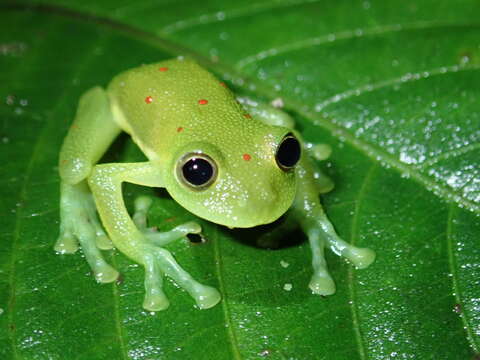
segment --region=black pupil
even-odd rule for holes
[[[192,158],[184,164],[182,169],[183,175],[186,181],[193,185],[198,186],[202,185],[206,183],[210,180],[213,175],[213,168],[211,164],[207,160],[200,158]]]
[[[288,169],[294,167],[300,158],[301,152],[300,144],[297,139],[292,136],[287,136],[282,142],[279,147],[276,154],[276,159],[280,167],[286,168]]]

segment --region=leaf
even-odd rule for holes
[[[480,250],[478,246],[480,202],[479,162],[480,148],[480,55],[478,18],[479,6],[475,1],[343,1],[286,0],[269,2],[117,1],[56,1],[3,3],[0,14],[0,125],[1,191],[0,200],[0,359],[35,359],[233,359],[470,359],[480,352]],[[172,305],[167,311],[151,314],[142,310],[143,269],[116,251],[106,257],[123,275],[123,282],[110,285],[96,285],[81,254],[58,256],[52,250],[58,231],[58,192],[57,155],[81,94],[93,85],[104,85],[121,70],[183,54],[192,56],[242,93],[268,101],[281,97],[308,141],[329,143],[335,151],[324,167],[336,182],[336,190],[322,197],[326,210],[341,236],[352,243],[375,248],[379,258],[368,270],[356,270],[330,252],[326,256],[338,289],[336,295],[324,298],[311,295],[306,289],[311,272],[309,248],[296,233],[286,237],[301,243],[273,251],[251,247],[248,241],[271,229],[232,231],[203,221],[207,243],[201,245],[179,242],[170,247],[178,261],[199,280],[219,288],[224,300],[210,311],[195,310],[192,299],[172,283],[165,284]],[[149,221],[164,230],[194,217],[163,194],[158,194]],[[137,161],[143,157],[128,138],[122,136],[105,158],[109,161]],[[127,185],[124,191],[129,207],[135,195],[154,191]],[[284,284],[293,284],[292,291],[284,291]]]

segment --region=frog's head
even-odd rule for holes
[[[178,203],[197,216],[225,226],[246,228],[273,222],[288,210],[294,199],[296,189],[295,166],[301,157],[301,145],[290,129],[269,126],[260,131],[250,132],[249,136],[238,133],[227,138],[223,135],[221,141],[213,136],[202,141],[195,140],[182,145],[174,151],[168,165],[170,176],[166,176],[165,183],[168,192]]]

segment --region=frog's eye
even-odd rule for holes
[[[300,158],[301,152],[301,147],[299,142],[292,133],[288,133],[282,140],[277,150],[275,157],[276,161],[278,165],[282,170],[287,171],[291,169],[296,165]]]
[[[217,167],[215,162],[207,154],[193,153],[188,153],[179,160],[177,167],[177,176],[184,184],[196,190],[203,190],[215,181],[217,174]]]

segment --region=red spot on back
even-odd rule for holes
[[[185,129],[182,127],[178,127],[177,130],[178,133],[183,131]]]
[[[162,72],[168,71],[169,68],[167,67],[160,67],[158,70]]]
[[[243,154],[243,159],[246,161],[250,161],[251,159],[251,155],[247,153]]]
[[[145,99],[145,101],[148,105],[149,104],[153,102],[153,98],[151,96],[147,96]]]
[[[219,84],[224,87],[228,87],[227,86],[224,82],[220,82]]]
[[[208,104],[208,100],[204,99],[200,99],[198,102],[198,104],[203,105],[204,105]]]
[[[244,114],[244,117],[249,119],[253,117],[251,115],[247,113],[248,114]]]

